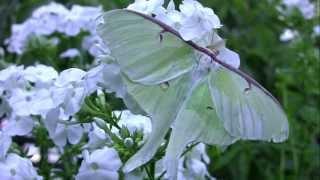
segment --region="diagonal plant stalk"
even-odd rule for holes
[[[246,91],[250,90],[252,84],[263,91],[266,95],[273,99],[273,101],[281,107],[281,106],[278,100],[255,80],[249,76],[249,75],[238,69],[233,67],[230,65],[220,60],[216,57],[216,53],[212,52],[210,49],[197,45],[195,42],[191,41],[185,41],[180,34],[180,33],[168,25],[158,20],[151,16],[135,11],[126,9],[126,11],[133,13],[142,17],[160,26],[163,30],[159,35],[161,40],[161,34],[165,32],[168,32],[174,35],[195,49],[211,57],[212,61],[213,61],[219,64],[229,70],[237,74],[242,77],[248,82],[248,86],[249,87],[244,90]]]

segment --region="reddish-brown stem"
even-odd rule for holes
[[[272,98],[276,103],[280,105],[280,104],[277,99],[273,97],[273,95],[269,92],[256,81],[248,75],[242,71],[218,59],[217,58],[215,54],[209,49],[198,45],[192,41],[185,41],[180,34],[176,30],[164,23],[148,15],[138,12],[130,10],[126,10],[126,11],[133,13],[142,17],[158,25],[162,28],[163,28],[162,32],[168,32],[176,36],[183,41],[195,49],[207,55],[212,58],[213,61],[219,64],[229,70],[234,72],[244,78],[249,84],[251,87],[251,83],[257,87],[262,90],[265,94]]]

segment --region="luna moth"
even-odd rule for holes
[[[249,140],[261,140],[277,142],[284,141],[288,136],[288,123],[287,118],[278,101],[265,89],[253,79],[243,72],[218,59],[215,54],[209,49],[191,41],[184,41],[177,31],[152,17],[141,13],[128,10],[115,10],[105,13],[102,17],[104,22],[98,26],[98,33],[110,49],[112,60],[109,64],[120,69],[112,77],[116,76],[121,86],[117,85],[113,90],[121,89],[121,94],[127,104],[134,104],[134,111],[138,110],[152,117],[152,132],[142,148],[132,157],[128,161],[122,170],[128,172],[142,165],[150,160],[161,144],[167,131],[172,127],[172,131],[164,160],[164,166],[170,179],[176,179],[178,160],[184,149],[189,144],[195,142],[203,142],[207,144],[222,146],[227,146],[240,139]],[[213,47],[217,45],[212,43]]]

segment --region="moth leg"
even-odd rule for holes
[[[162,31],[161,30],[159,34],[160,42],[164,41],[163,40],[163,35],[166,31],[167,32],[164,28]]]
[[[215,109],[211,106],[207,106],[206,109],[210,110],[214,110]]]
[[[207,46],[207,48],[215,55],[213,56],[217,56],[219,54],[219,50],[216,49],[212,46]]]
[[[248,87],[244,89],[244,92],[247,93],[252,89],[252,83],[251,82],[247,80],[248,86]]]
[[[165,82],[160,84],[160,88],[163,90],[167,90],[170,86],[169,82]]]
[[[213,54],[213,57],[211,57],[211,63],[214,63],[214,58],[216,58],[219,54],[219,50],[218,50],[211,46],[207,46],[206,48],[210,50]]]

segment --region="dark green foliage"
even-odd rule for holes
[[[320,165],[320,146],[319,142],[320,134],[320,129],[319,125],[320,121],[320,94],[319,89],[320,63],[318,47],[319,45],[319,37],[312,36],[312,29],[317,20],[306,20],[297,12],[291,16],[286,17],[280,14],[276,9],[277,2],[259,1],[260,2],[235,0],[224,2],[216,0],[211,1],[207,1],[207,5],[212,6],[221,19],[225,26],[222,30],[225,38],[227,38],[227,46],[233,49],[239,53],[241,57],[242,68],[249,73],[260,82],[277,97],[282,104],[289,118],[290,128],[290,135],[288,140],[284,143],[278,144],[274,144],[259,142],[240,142],[233,145],[224,152],[219,152],[213,148],[209,148],[213,159],[211,167],[211,171],[218,177],[226,179],[317,179],[320,175],[319,171]],[[293,41],[284,43],[279,40],[279,37],[284,28],[289,28],[298,29],[300,36]]]

